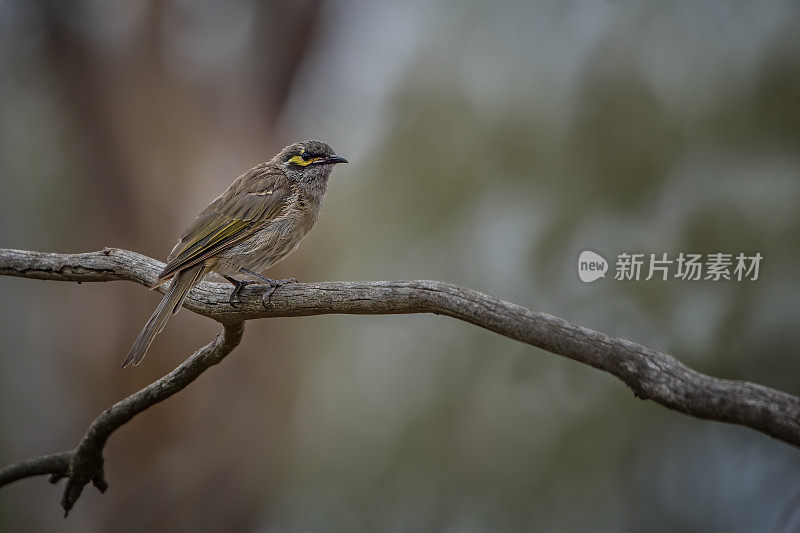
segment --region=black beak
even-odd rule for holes
[[[350,163],[347,159],[339,155],[335,154],[321,159],[316,163],[327,164]]]

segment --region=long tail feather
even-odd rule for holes
[[[200,268],[195,267],[186,271],[186,272],[192,278],[192,272],[196,271],[193,276],[193,280],[189,281],[188,288],[182,292],[179,298],[175,304],[172,310],[172,314],[176,314],[180,310],[187,295],[189,290],[197,284],[202,278],[205,273],[206,268],[201,265],[197,265],[202,267]],[[166,319],[164,322],[166,323]]]
[[[141,362],[156,335],[162,331],[171,314],[177,313],[190,289],[199,282],[205,272],[205,267],[202,263],[181,272],[174,277],[166,294],[140,333],[130,349],[122,365],[123,369],[130,364],[137,365]]]

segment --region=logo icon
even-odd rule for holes
[[[605,274],[608,269],[608,262],[600,255],[590,250],[586,250],[580,253],[578,260],[578,275],[582,282],[589,283],[601,278],[605,278]]]

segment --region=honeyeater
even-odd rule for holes
[[[169,317],[180,309],[188,291],[211,272],[216,272],[234,285],[230,300],[233,304],[243,286],[256,281],[240,279],[248,275],[270,285],[267,297],[276,288],[295,279],[274,280],[263,276],[259,273],[277,263],[295,250],[303,238],[316,223],[329,178],[335,164],[348,162],[345,158],[336,154],[330,146],[320,141],[309,140],[287,146],[269,161],[259,164],[239,177],[218,197],[199,214],[194,222],[183,234],[170,254],[154,288],[169,281],[170,285],[164,297],[129,350],[122,366],[140,364],[154,338],[164,327]]]

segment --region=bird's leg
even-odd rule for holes
[[[298,281],[295,277],[276,280],[262,275],[250,270],[244,268],[240,268],[239,271],[252,276],[269,285],[270,287],[264,294],[262,299],[265,306],[269,306],[272,295],[277,288],[290,283],[297,283]]]
[[[238,298],[241,291],[245,286],[258,283],[260,283],[256,281],[246,280],[238,280],[232,277],[228,276],[222,276],[229,282],[234,285],[234,288],[230,295],[229,302],[232,307],[236,307],[236,301]]]

